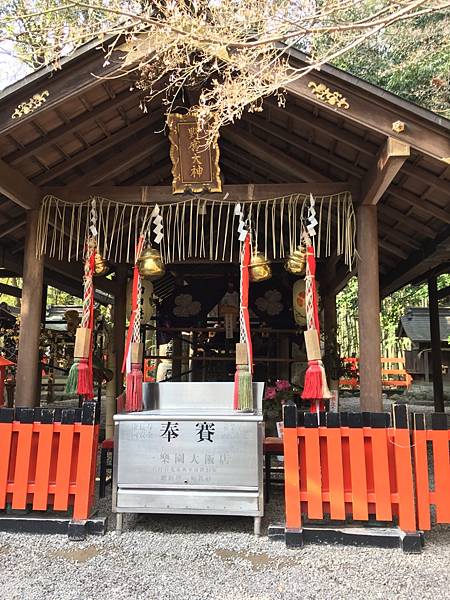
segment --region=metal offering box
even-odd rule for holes
[[[147,411],[115,415],[115,441],[113,499],[113,509],[117,514],[117,529],[122,529],[122,513],[163,513],[254,516],[256,534],[260,534],[260,523],[264,507],[262,461],[263,433],[262,400],[264,383],[253,383],[253,392],[255,411],[251,412],[239,412],[232,409],[234,384],[229,382],[144,383],[144,405]]]

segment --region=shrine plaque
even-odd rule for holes
[[[204,136],[197,126],[197,116],[191,113],[183,114],[173,113],[168,116],[169,136],[171,146],[170,153],[172,162],[173,188],[173,194],[189,191],[196,193],[205,192],[222,192],[219,163],[219,151],[217,137],[210,145],[206,144]]]

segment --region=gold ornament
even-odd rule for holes
[[[142,252],[137,262],[139,273],[143,279],[157,279],[163,276],[165,272],[165,267],[158,250],[151,248],[145,248]]]
[[[284,266],[287,272],[294,274],[299,275],[303,273],[305,269],[306,263],[306,249],[302,246],[298,246],[287,258]]]
[[[392,129],[394,132],[399,134],[404,132],[406,127],[405,123],[399,120],[398,120],[392,123]]]
[[[102,276],[108,273],[109,268],[107,263],[103,257],[100,253],[96,252],[95,254],[94,261],[94,275],[97,276]]]
[[[257,252],[252,255],[251,261],[249,267],[249,275],[250,281],[255,282],[259,282],[264,281],[271,278],[272,274],[270,263],[261,252]]]

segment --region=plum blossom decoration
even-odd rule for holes
[[[175,305],[173,309],[173,313],[178,317],[187,317],[194,316],[199,314],[201,310],[201,302],[194,300],[191,294],[179,294],[175,299]]]
[[[279,315],[283,310],[282,298],[282,294],[277,290],[267,290],[263,297],[257,298],[255,303],[257,307],[261,312],[265,312],[271,316]]]

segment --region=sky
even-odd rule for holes
[[[22,78],[30,72],[30,68],[19,61],[11,55],[11,42],[0,42],[0,91],[9,85]]]

